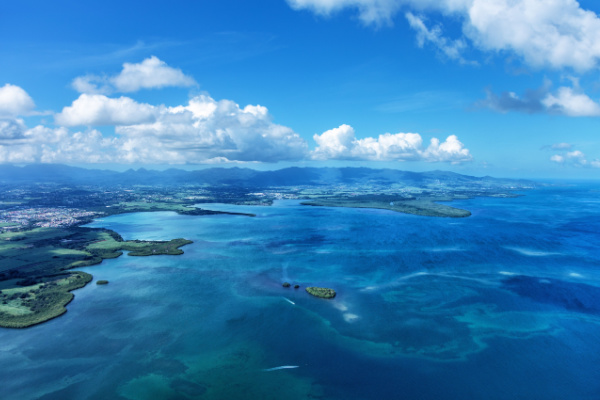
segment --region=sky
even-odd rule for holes
[[[244,167],[274,170],[290,166],[359,166],[419,171],[440,169],[479,176],[594,179],[600,177],[600,4],[594,1],[552,0],[217,0],[162,2],[132,1],[19,1],[0,2],[0,164],[59,163],[97,169]]]

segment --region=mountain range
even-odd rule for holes
[[[161,171],[142,168],[136,170],[132,169],[121,172],[109,170],[88,169],[58,164],[34,164],[23,166],[0,165],[0,182],[5,184],[10,183],[46,183],[101,186],[124,186],[139,185],[162,186],[201,185],[207,186],[264,187],[346,185],[382,185],[401,184],[406,186],[423,187],[442,184],[446,186],[494,187],[498,186],[522,188],[535,186],[533,182],[528,180],[470,176],[447,171],[412,172],[392,169],[347,168],[333,168],[293,167],[269,171],[259,171],[247,168],[213,168],[189,171],[174,168]]]

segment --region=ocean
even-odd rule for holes
[[[505,399],[600,399],[600,185],[573,183],[525,192],[518,198],[479,198],[451,202],[453,206],[469,209],[473,216],[462,219],[424,217],[377,210],[301,206],[297,200],[278,201],[269,207],[208,204],[202,208],[257,214],[253,217],[229,215],[184,216],[169,212],[124,214],[100,219],[87,226],[113,229],[126,239],[165,240],[182,237],[195,241],[179,256],[132,257],[125,255],[82,270],[111,283],[103,287],[92,283],[77,291],[64,316],[24,330],[0,329],[1,399],[375,399]],[[337,296],[330,300],[313,297],[304,290],[309,285],[336,289]]]

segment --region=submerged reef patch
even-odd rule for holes
[[[566,309],[584,313],[595,314],[600,314],[600,288],[588,284],[571,282],[555,279],[519,275],[503,280],[503,286],[515,293],[523,297],[529,298],[540,303],[551,304]]]

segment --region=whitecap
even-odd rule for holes
[[[513,247],[505,246],[505,248],[514,251],[523,255],[534,257],[540,257],[556,255],[560,255],[562,253],[552,252],[548,252],[532,249],[523,248],[517,247]]]
[[[298,366],[284,365],[286,366],[280,366],[267,369],[263,369],[264,372],[268,372],[273,371],[285,369],[292,369],[300,367]]]
[[[291,304],[294,305],[295,305],[295,302],[294,302],[289,299],[285,297],[282,298]]]
[[[349,323],[351,323],[359,319],[359,316],[355,314],[349,313],[344,313],[343,316],[344,320]]]
[[[464,251],[464,249],[460,247],[456,246],[452,247],[441,247],[427,248],[424,250],[431,252],[455,252]]]

